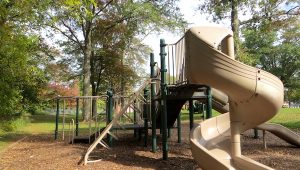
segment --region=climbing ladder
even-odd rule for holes
[[[100,161],[101,160],[89,160],[89,156],[91,152],[95,149],[98,144],[99,144],[106,148],[110,148],[109,147],[103,140],[104,138],[107,134],[112,136],[113,138],[117,139],[117,137],[110,131],[114,126],[118,126],[123,127],[119,123],[120,118],[123,116],[127,117],[128,116],[127,113],[128,108],[135,108],[131,106],[133,105],[135,100],[142,99],[142,101],[146,101],[145,100],[143,96],[143,90],[151,83],[151,79],[147,79],[140,87],[137,91],[130,96],[127,103],[122,108],[118,113],[116,113],[113,119],[104,129],[100,134],[94,141],[87,150],[83,161],[84,165],[86,165],[88,163]]]

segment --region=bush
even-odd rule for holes
[[[30,121],[28,117],[17,117],[19,118],[15,118],[8,120],[1,120],[0,125],[0,129],[7,132],[16,131],[21,128],[25,126],[26,124],[30,122]]]

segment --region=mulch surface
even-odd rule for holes
[[[130,131],[123,133],[119,131],[120,140],[114,142],[114,147],[109,150],[99,146],[91,155],[96,159],[102,159],[102,161],[91,163],[85,166],[78,164],[89,145],[87,144],[76,144],[72,145],[59,141],[53,141],[53,135],[32,135],[17,143],[8,149],[0,155],[0,169],[75,169],[120,169],[124,170],[141,169],[189,169],[187,170],[199,169],[191,154],[188,137],[189,132],[188,123],[183,123],[182,132],[182,143],[177,143],[177,134],[176,129],[172,130],[172,134],[169,143],[169,159],[166,161],[162,160],[161,140],[158,136],[158,151],[155,153],[151,152],[151,139],[149,135],[148,147],[144,147],[144,142],[136,139]],[[262,138],[258,139],[253,139],[253,131],[246,131],[242,137],[242,151],[244,155],[249,157],[266,165],[276,169],[300,169],[300,149],[293,146],[285,142],[271,134],[267,132],[267,142],[268,148],[264,150]]]

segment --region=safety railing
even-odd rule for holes
[[[79,121],[81,118],[79,117],[83,115],[83,110],[84,104],[89,103],[89,108],[85,114],[89,115],[89,120],[83,123],[88,125],[88,134],[86,132],[82,133],[86,136],[89,135],[90,136],[94,133],[100,131],[100,123],[105,124],[106,115],[106,111],[107,95],[102,95],[100,96],[59,96],[55,98],[56,104],[56,110],[55,133],[55,139],[56,141],[60,135],[63,142],[65,139],[66,125],[66,121],[71,119],[75,119],[74,124],[75,128],[75,136],[79,136]],[[105,117],[104,119],[100,119],[100,117]]]
[[[180,40],[173,44],[167,44],[166,49],[167,55],[166,59],[167,75],[167,84],[170,85],[175,85],[182,84],[186,83],[185,68],[186,70],[185,64],[186,66],[185,59],[185,37],[182,37]]]

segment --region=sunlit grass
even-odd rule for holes
[[[0,153],[12,143],[22,138],[23,136],[37,134],[52,134],[54,139],[55,125],[55,115],[39,114],[36,115],[28,115],[25,119],[29,119],[30,123],[29,123],[25,126],[21,127],[16,130],[12,132],[6,132],[0,129]],[[83,122],[80,118],[79,127],[79,135],[86,135],[90,133],[90,126],[89,122]],[[68,136],[70,128],[69,123],[72,122],[72,118],[75,122],[75,115],[65,115],[65,127],[64,125],[65,138],[68,138]],[[61,138],[63,129],[63,125],[62,124],[63,120],[63,116],[61,114],[59,118],[58,130],[59,134],[58,134],[60,139]],[[96,132],[94,131],[98,130],[95,126],[95,122],[91,122],[91,132]],[[101,128],[105,126],[105,122],[101,121],[103,122],[99,122],[99,126],[96,127]],[[74,125],[74,130],[75,128],[75,123]]]
[[[189,110],[182,110],[181,113],[181,120],[184,121],[188,121],[189,119]],[[194,120],[202,120],[203,118],[203,114],[201,113],[195,112],[194,116]],[[217,112],[218,111],[212,110],[212,115],[213,117],[219,115],[221,114]],[[204,116],[206,116],[206,113],[204,113]]]
[[[289,128],[296,129],[300,129],[300,108],[282,108],[279,112],[279,113],[274,116],[269,122],[276,123],[280,124]]]

